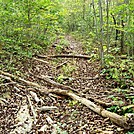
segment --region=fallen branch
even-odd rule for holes
[[[64,75],[62,79],[65,81],[68,80],[72,81],[80,79],[83,80],[93,80],[101,78],[98,76],[100,75],[97,75],[93,77],[64,77]],[[45,77],[50,79],[53,80],[55,79],[55,77],[49,76],[45,76]],[[32,72],[31,74],[33,75]],[[36,76],[35,75],[35,77],[36,77]]]
[[[93,111],[97,113],[103,117],[107,117],[108,118],[113,122],[118,125],[124,128],[125,129],[129,130],[133,130],[134,128],[134,114],[128,114],[124,116],[121,116],[115,113],[113,113],[104,109],[103,108],[98,106],[89,100],[85,99],[87,98],[80,97],[77,95],[69,91],[67,91],[59,89],[55,89],[50,91],[52,93],[60,94],[68,96],[73,99],[78,101],[85,105]]]
[[[52,80],[47,77],[46,78],[43,74],[42,76],[34,76],[36,77],[43,80],[49,84],[50,85],[52,85],[58,88],[63,88],[61,89],[69,90],[77,92],[76,90],[69,86],[64,85],[56,82]]]
[[[39,62],[41,62],[46,64],[50,63],[41,59],[35,58],[34,56],[33,60],[35,60]]]
[[[43,94],[44,93],[48,94],[48,91],[46,87],[42,86],[41,86],[38,84],[34,82],[28,81],[14,75],[1,71],[0,70],[0,74],[3,74],[1,75],[0,76],[1,77],[8,80],[12,81],[14,80],[19,82],[21,82],[29,86],[32,86],[38,88],[38,89],[38,91],[42,92],[43,90]],[[35,90],[32,88],[30,88],[29,91],[37,91],[37,90]],[[5,75],[5,76],[4,77],[4,75]],[[46,91],[47,92],[45,92],[45,91]],[[13,80],[12,80],[12,79],[13,79]]]
[[[0,77],[9,81],[12,82],[11,78],[3,75],[0,75]]]
[[[78,58],[91,59],[91,56],[85,55],[75,55],[67,54],[64,54],[60,55],[47,55],[49,56],[42,55],[38,55],[38,58]]]
[[[86,80],[94,80],[99,78],[99,76],[97,75],[94,77],[74,77],[76,78],[70,77],[63,77],[63,80],[75,80],[79,79]]]
[[[49,111],[59,109],[55,106],[43,106],[37,109],[40,111]]]
[[[0,75],[1,73],[0,77],[2,77],[2,75],[5,75],[3,78],[7,79],[11,81],[12,81],[11,78],[15,79],[16,80],[24,83],[30,86],[42,87],[36,83],[28,81],[25,80],[19,77],[5,72],[1,71],[0,70]],[[7,78],[7,76],[8,76],[8,77]]]
[[[0,87],[5,86],[11,85],[15,85],[17,83],[15,82],[8,82],[10,83],[6,83],[0,84]],[[1,74],[0,76],[1,78]],[[7,78],[6,76],[5,78]]]
[[[106,110],[101,107],[98,106],[91,101],[86,99],[87,98],[80,97],[71,91],[67,90],[55,89],[47,89],[47,94],[48,93],[53,93],[62,95],[66,96],[70,96],[69,97],[80,102],[89,108],[93,111],[104,117],[106,117],[110,119],[111,121],[127,130],[134,130],[134,114],[126,114],[125,116],[121,116],[115,113],[110,112]],[[39,86],[41,89],[38,90],[41,92],[46,92],[46,90],[43,90],[45,89],[40,87],[42,87],[44,86],[41,86],[36,83],[30,82],[15,76],[8,73],[7,73],[0,71],[0,73],[4,75],[5,74],[6,76],[10,76],[14,78],[14,77],[20,81],[22,80],[22,82],[31,86],[34,86],[39,88]]]
[[[62,66],[67,64],[68,61],[66,61],[62,63],[57,66],[56,69],[58,69],[62,67]]]

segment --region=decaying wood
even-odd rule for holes
[[[60,55],[47,55],[49,56],[42,55],[38,55],[38,58],[78,58],[91,59],[91,56],[85,55],[75,55],[67,54],[64,54]]]
[[[67,96],[68,96],[74,100],[76,100],[80,102],[86,106],[93,111],[104,117],[108,118],[114,123],[124,128],[125,129],[130,130],[134,130],[134,114],[128,114],[124,116],[121,116],[115,113],[113,113],[102,108],[103,107],[98,106],[91,101],[86,99],[87,98],[80,97],[71,91],[67,90],[55,89],[47,89],[48,94],[49,93],[53,93],[62,95]],[[15,76],[8,73],[7,73],[0,71],[1,74],[4,75],[14,78],[14,77],[20,81],[24,82],[24,83],[29,85],[32,86],[39,87],[37,88],[42,87],[36,83],[27,81],[18,77],[15,77]],[[38,91],[43,92],[47,92],[42,88]]]
[[[78,101],[85,105],[93,111],[104,117],[105,117],[109,118],[112,122],[124,128],[125,129],[133,130],[134,128],[134,115],[133,113],[130,117],[128,116],[121,116],[115,113],[113,113],[104,109],[103,108],[98,106],[89,100],[85,99],[87,98],[80,97],[77,95],[69,91],[67,91],[59,89],[53,89],[55,90],[51,90],[51,92],[58,94],[66,95],[73,99]]]

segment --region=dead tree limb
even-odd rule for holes
[[[21,82],[29,86],[32,86],[38,88],[38,91],[42,92],[43,90],[43,94],[44,93],[48,94],[47,88],[43,86],[41,86],[38,84],[37,83],[25,80],[17,76],[13,75],[12,74],[1,71],[0,70],[0,74],[3,74],[1,75],[0,76],[0,77],[11,81],[13,82],[14,81]],[[31,91],[36,91],[32,88],[28,89]],[[3,78],[3,76],[4,76],[4,77]]]
[[[69,91],[67,91],[59,89],[53,89],[55,90],[51,90],[50,92],[58,94],[60,94],[68,96],[71,98],[80,102],[86,106],[93,111],[97,113],[103,117],[106,117],[110,119],[111,121],[119,126],[123,127],[125,129],[129,130],[133,130],[134,128],[134,114],[128,114],[128,116],[121,116],[115,113],[113,113],[104,109],[103,108],[98,106],[89,100],[85,99],[87,98],[80,97],[77,95]]]
[[[36,77],[43,80],[49,84],[50,85],[52,85],[58,88],[65,89],[65,90],[69,90],[77,92],[76,90],[69,86],[64,85],[56,82],[52,80],[47,77],[46,78],[43,74],[42,76],[34,76]]]
[[[63,54],[59,55],[47,55],[49,56],[42,55],[38,55],[38,58],[78,58],[91,59],[91,56],[85,55],[76,55],[66,54]]]
[[[18,81],[20,81],[30,86],[32,86],[41,87],[39,85],[33,82],[27,81],[21,78],[8,73],[1,71],[0,70],[0,74],[7,76],[11,79],[12,78]]]
[[[121,116],[115,113],[110,112],[104,109],[103,108],[98,106],[91,101],[86,99],[87,98],[80,97],[71,91],[67,90],[55,89],[47,89],[48,94],[49,93],[52,93],[68,96],[74,100],[76,100],[80,102],[86,106],[90,109],[103,117],[107,117],[108,118],[114,123],[124,128],[125,129],[130,130],[134,130],[134,114],[128,114],[124,116]],[[10,77],[15,78],[22,82],[23,82],[28,85],[37,87],[40,88],[38,87],[42,88],[38,90],[41,92],[46,92],[46,90],[36,83],[27,81],[21,78],[17,77],[14,76],[14,75],[0,71],[0,74],[5,75]]]

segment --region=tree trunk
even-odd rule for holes
[[[101,68],[103,66],[104,62],[104,58],[103,45],[103,15],[102,8],[102,4],[101,0],[99,0],[99,9],[100,23],[100,52],[101,64]]]

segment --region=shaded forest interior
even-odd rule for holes
[[[0,0],[0,58],[0,134],[32,133],[59,134],[107,134],[134,134],[134,0],[69,0],[27,0],[19,1],[11,0]]]

